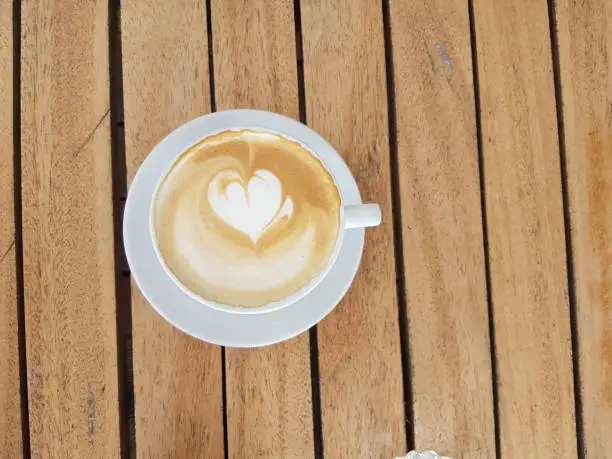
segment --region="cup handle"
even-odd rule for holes
[[[368,203],[370,204],[354,205],[344,207],[345,229],[372,227],[380,225],[381,221],[381,209],[379,205],[374,203]]]

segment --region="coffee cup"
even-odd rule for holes
[[[206,307],[234,314],[262,314],[290,306],[306,296],[319,285],[336,263],[347,231],[380,225],[382,212],[378,204],[347,204],[342,194],[335,171],[341,166],[344,175],[348,168],[334,149],[310,128],[294,120],[267,112],[236,110],[210,114],[209,132],[202,132],[200,138],[175,152],[174,161],[159,178],[151,202],[149,230],[157,258],[169,278],[185,293]]]

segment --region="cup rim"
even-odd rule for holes
[[[248,124],[243,122],[238,124],[230,123],[226,126],[211,130],[193,140],[186,141],[182,148],[178,149],[162,174],[158,178],[151,198],[148,227],[153,247],[158,261],[169,278],[186,294],[205,306],[224,312],[236,314],[262,314],[278,310],[290,306],[308,295],[329,273],[337,261],[344,240],[345,226],[345,200],[335,174],[332,169],[322,156],[305,141],[285,132],[277,126],[271,127],[261,127],[261,123]],[[339,228],[334,249],[330,255],[324,268],[303,287],[296,292],[280,300],[255,307],[245,307],[223,304],[209,300],[194,292],[182,282],[178,278],[167,265],[160,251],[154,223],[155,211],[155,203],[160,187],[176,163],[191,147],[208,138],[224,132],[235,132],[245,130],[276,134],[290,141],[297,142],[319,161],[331,177],[340,197],[339,216]],[[311,136],[316,136],[321,141],[330,154],[334,154],[341,159],[347,169],[348,167],[334,148],[317,133],[309,127],[300,122],[269,111],[243,109],[218,111],[208,114],[185,123],[175,129],[154,148],[164,148],[164,144],[170,137],[182,135],[180,131],[188,125],[204,118],[210,119],[245,113],[274,115],[278,119],[269,124],[289,123]]]

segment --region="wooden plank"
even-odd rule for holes
[[[228,454],[229,458],[262,457],[271,458],[312,457],[314,453],[310,373],[309,335],[305,333],[294,339],[274,346],[250,350],[228,349],[226,354]],[[216,104],[219,110],[245,107],[269,110],[299,119],[293,0],[245,0],[225,1],[217,0],[212,3],[213,48]]]
[[[16,287],[16,266],[14,204],[13,121],[13,27],[12,6],[11,2],[4,2],[0,7],[0,81],[0,138],[2,142],[0,149],[0,168],[2,175],[0,186],[0,315],[0,358],[3,367],[0,376],[0,458],[17,458],[22,456],[22,437],[18,329],[18,307]]]
[[[545,0],[531,1],[523,0],[514,2],[494,1],[475,2],[474,14],[476,31],[480,86],[486,206],[489,241],[491,283],[498,369],[501,457],[576,457],[576,447],[570,331],[560,165],[547,4]]]
[[[558,1],[556,14],[559,46],[567,169],[577,314],[580,374],[583,414],[584,444],[587,458],[606,457],[612,450],[612,337],[612,207],[612,91],[612,3],[608,0],[589,0],[582,2]]]
[[[463,1],[409,3],[393,0],[389,3],[394,70],[399,178],[401,202],[405,281],[408,298],[408,321],[410,325],[410,346],[415,445],[418,450],[432,449],[454,458],[495,458],[495,440],[492,393],[492,380],[479,176],[468,3]]]
[[[46,2],[22,1],[22,186],[25,308],[29,402],[32,457],[119,457],[120,452],[113,226],[109,113],[108,37],[108,5],[106,1],[53,0]]]
[[[126,156],[129,181],[133,178],[140,164],[155,145],[175,128],[189,120],[210,111],[210,100],[206,13],[205,2],[197,0],[182,0],[174,2],[161,2],[154,0],[133,0],[122,3],[122,31]],[[133,352],[137,456],[145,458],[156,457],[205,457],[218,458],[224,456],[221,348],[198,341],[173,328],[152,309],[133,282],[132,290]]]
[[[406,451],[404,407],[391,208],[390,168],[382,11],[380,3],[366,0],[305,0],[301,2],[306,108],[309,125],[330,141],[347,162],[355,175],[364,200],[380,203],[383,213],[382,227],[367,231],[362,263],[354,284],[344,300],[318,327],[324,453],[330,457],[393,457]]]

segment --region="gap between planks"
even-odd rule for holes
[[[24,277],[23,272],[23,248],[21,184],[21,50],[21,0],[13,0],[13,7],[13,122],[13,132],[14,152],[13,165],[14,195],[14,205],[16,281],[18,316],[18,343],[19,361],[22,435],[23,457],[27,459],[31,458],[29,415],[27,363],[25,329]]]
[[[136,458],[134,404],[133,361],[131,338],[132,325],[131,308],[131,283],[128,266],[123,247],[123,214],[127,192],[127,168],[125,152],[123,96],[122,52],[121,41],[121,13],[120,0],[109,0],[109,60],[111,151],[113,190],[113,207],[115,254],[115,273],[117,336],[117,357],[119,400],[121,455],[125,458]]]
[[[486,202],[484,156],[482,134],[482,118],[480,102],[480,93],[478,63],[476,32],[474,9],[474,0],[468,0],[468,7],[470,30],[470,37],[474,91],[474,98],[476,122],[476,135],[478,155],[479,185],[480,190],[484,256],[486,292],[487,302],[490,350],[491,370],[492,376],[491,380],[493,404],[495,447],[496,459],[501,459],[500,412],[499,413],[498,372],[496,354],[496,345],[493,302],[491,290],[490,252],[489,245]]]
[[[311,393],[312,410],[314,453],[315,459],[322,459],[324,456],[324,449],[322,425],[321,393],[320,382],[320,373],[318,349],[318,343],[317,324],[309,330]],[[303,124],[307,124],[307,120],[303,60],[303,51],[301,9],[300,0],[294,0],[294,19],[296,55],[298,98],[299,119]]]
[[[404,249],[402,229],[402,215],[397,136],[397,116],[395,96],[395,85],[393,61],[393,45],[391,33],[391,24],[389,0],[382,0],[386,76],[390,161],[391,198],[393,213],[393,228],[395,247],[396,282],[397,296],[399,329],[401,349],[401,359],[403,382],[406,441],[407,450],[415,449],[414,413],[411,377],[411,357],[410,353],[407,296],[404,267]]]
[[[580,372],[580,355],[578,329],[578,318],[575,281],[574,263],[572,243],[569,191],[566,153],[565,130],[560,62],[560,54],[557,30],[556,0],[547,0],[550,34],[557,121],[558,143],[560,162],[563,214],[567,268],[567,277],[570,317],[572,365],[574,388],[575,418],[576,427],[577,453],[579,459],[585,458],[585,446],[583,420],[583,409]]]
[[[210,112],[213,113],[217,111],[216,102],[214,68],[213,35],[212,14],[212,7],[211,0],[206,0],[206,14],[208,53],[209,81],[210,101]],[[222,413],[224,456],[225,459],[229,459],[229,445],[228,422],[227,393],[227,389],[226,350],[225,346],[221,346],[221,371]]]

